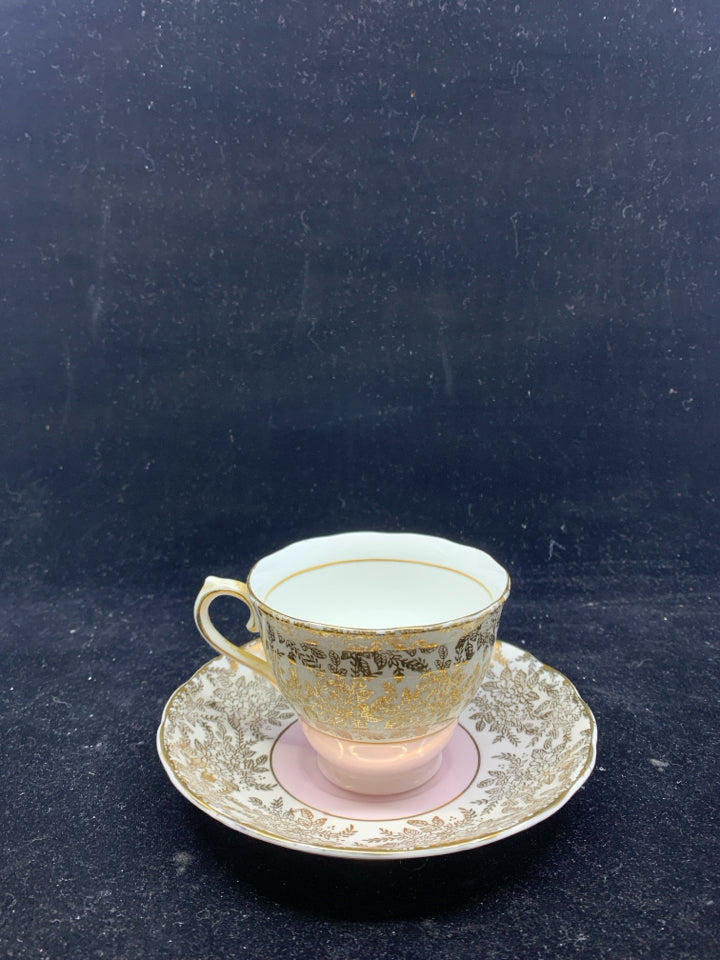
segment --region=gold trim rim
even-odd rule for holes
[[[295,618],[276,609],[258,596],[252,586],[252,576],[261,563],[268,558],[260,558],[251,568],[245,581],[247,589],[253,601],[265,614],[286,624],[316,633],[349,636],[381,635],[383,637],[431,632],[456,627],[476,621],[480,617],[484,618],[503,606],[509,595],[511,588],[511,579],[508,570],[487,554],[488,558],[505,574],[505,584],[500,593],[493,600],[493,592],[482,582],[468,573],[443,565],[394,557],[351,558],[347,560],[329,562],[302,569],[283,578],[271,587],[269,592],[277,588],[280,583],[311,570],[342,563],[358,562],[364,560],[375,561],[418,563],[427,566],[436,566],[464,576],[482,586],[491,599],[489,604],[470,614],[444,621],[411,626],[398,626],[386,628],[370,628],[337,626],[315,621]]]
[[[250,585],[249,576],[247,583],[248,591],[257,607],[270,617],[292,627],[323,635],[332,635],[352,637],[365,637],[369,635],[387,638],[416,635],[457,628],[476,621],[481,618],[485,618],[503,606],[510,594],[511,582],[508,574],[505,587],[501,595],[486,606],[475,612],[455,619],[420,625],[383,628],[351,627],[334,626],[313,621],[294,618],[277,610],[258,598]]]

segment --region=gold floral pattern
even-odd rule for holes
[[[346,635],[319,634],[306,626],[290,626],[267,616],[263,625],[263,645],[274,677],[280,690],[305,721],[322,731],[346,738],[368,741],[404,739],[433,733],[455,719],[477,692],[491,658],[501,611],[499,606],[471,621],[436,630],[422,631],[424,644],[401,648],[386,637],[386,647],[377,647],[370,643],[371,638],[355,637],[351,646]]]
[[[390,644],[384,649],[370,642],[352,648],[330,649],[326,652],[314,639],[300,639],[267,621],[265,628],[265,640],[270,657],[276,662],[286,658],[291,664],[344,677],[376,678],[390,671],[395,678],[402,678],[408,673],[425,673],[431,670],[445,670],[457,664],[468,662],[494,644],[499,616],[499,611],[490,614],[480,623],[450,643],[400,647]]]
[[[489,657],[490,650],[487,658],[477,659],[471,664],[456,664],[453,669],[430,671],[417,678],[412,685],[403,682],[403,677],[369,684],[364,677],[348,677],[318,673],[307,681],[293,665],[285,672],[277,674],[279,687],[293,703],[303,703],[303,718],[313,726],[327,733],[370,741],[374,740],[403,739],[428,735],[440,729],[456,718],[462,709],[473,697],[481,683]]]
[[[215,818],[237,830],[290,848],[337,856],[365,858],[423,856],[476,847],[535,824],[561,807],[589,777],[595,762],[596,728],[592,714],[568,679],[517,648],[499,641],[483,685],[460,721],[476,742],[482,760],[476,779],[455,801],[422,815],[391,821],[364,820],[351,821],[305,807],[286,792],[273,774],[269,756],[276,738],[297,717],[276,688],[248,669],[223,657],[210,661],[169,699],[158,733],[159,755],[173,783],[188,799]]]

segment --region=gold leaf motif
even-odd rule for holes
[[[222,657],[212,660],[174,694],[167,707],[159,733],[162,760],[184,794],[212,815],[251,834],[312,851],[364,856],[401,856],[411,852],[440,852],[484,843],[543,818],[567,800],[589,774],[594,763],[594,719],[568,680],[527,653],[498,642],[487,676],[461,721],[476,741],[483,762],[477,778],[458,799],[437,810],[396,821],[353,821],[316,810],[288,795],[273,774],[270,756],[277,735],[296,718],[279,691],[262,678]],[[381,691],[391,709],[400,705],[404,696],[422,710],[421,677],[413,691],[390,679]],[[368,711],[373,707],[372,697],[362,702]],[[364,681],[340,677],[346,683]],[[443,696],[440,685],[434,695]]]

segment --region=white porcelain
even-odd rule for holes
[[[443,752],[442,767],[426,784],[397,795],[373,797],[345,791],[317,774],[315,755],[300,731],[296,714],[274,686],[243,665],[223,657],[210,661],[172,695],[165,709],[157,736],[159,755],[172,783],[188,800],[220,822],[240,832],[291,849],[344,858],[379,859],[431,856],[475,848],[531,827],[553,814],[573,796],[589,777],[595,764],[596,726],[592,713],[568,678],[517,647],[498,641],[481,689],[460,716],[459,725]]]

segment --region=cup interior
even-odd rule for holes
[[[251,592],[264,606],[291,619],[351,630],[389,630],[424,627],[472,617],[504,598],[509,586],[508,573],[484,551],[441,538],[417,534],[366,532],[353,532],[300,541],[267,556],[255,565],[248,580]]]

